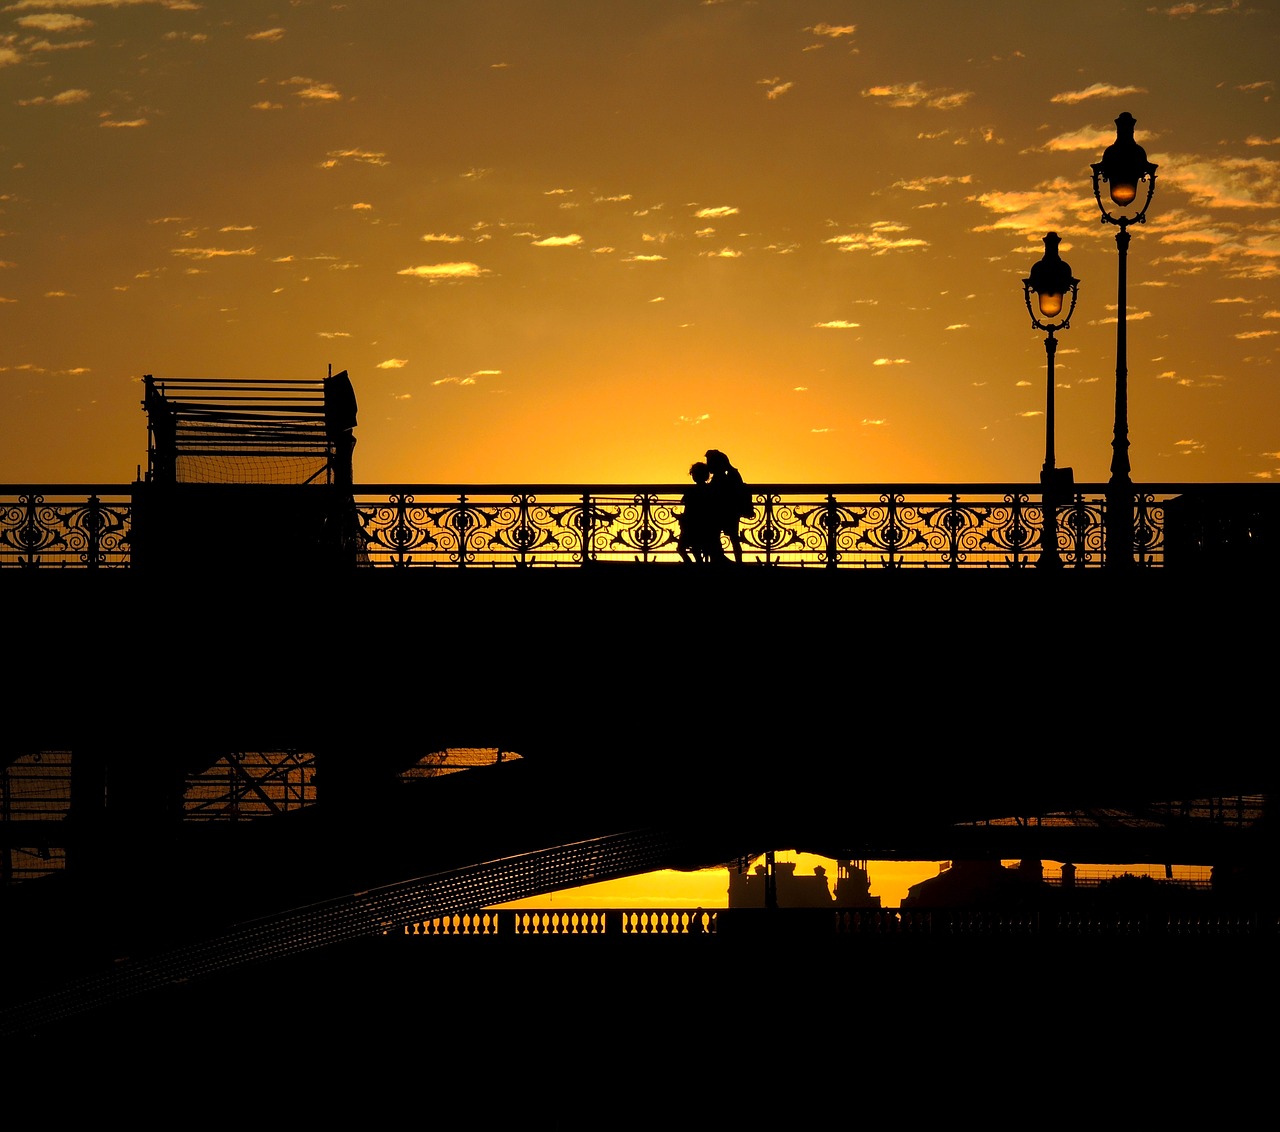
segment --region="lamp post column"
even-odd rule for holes
[[[1045,339],[1047,375],[1046,410],[1046,452],[1041,474],[1042,494],[1042,519],[1041,552],[1038,565],[1042,567],[1060,567],[1061,563],[1058,550],[1057,507],[1057,483],[1056,460],[1054,448],[1055,426],[1055,384],[1054,361],[1057,345],[1054,329],[1050,328]]]
[[[1126,112],[1116,118],[1116,141],[1107,147],[1100,161],[1092,165],[1092,184],[1103,222],[1117,225],[1118,273],[1116,388],[1112,455],[1104,516],[1105,566],[1113,570],[1128,570],[1134,566],[1134,500],[1130,472],[1127,406],[1127,255],[1130,239],[1129,225],[1143,223],[1154,192],[1157,165],[1149,161],[1145,151],[1134,139],[1135,118]],[[1115,215],[1102,199],[1101,187],[1105,182]],[[1139,205],[1140,187],[1145,184],[1146,196]]]
[[[1106,495],[1105,546],[1106,566],[1115,570],[1123,570],[1133,566],[1133,498],[1130,471],[1127,411],[1127,253],[1130,240],[1127,224],[1121,223],[1116,236],[1118,255],[1117,339],[1115,406],[1110,477]]]
[[[1079,281],[1072,276],[1070,267],[1059,255],[1060,238],[1054,231],[1044,237],[1045,254],[1032,268],[1030,274],[1023,282],[1024,300],[1034,328],[1045,332],[1046,367],[1047,373],[1045,458],[1041,473],[1042,518],[1038,567],[1051,568],[1062,566],[1058,548],[1057,507],[1059,501],[1069,490],[1074,478],[1071,468],[1057,470],[1055,451],[1055,376],[1054,363],[1057,346],[1056,333],[1068,329],[1076,305]],[[1030,297],[1036,295],[1039,317],[1033,308]],[[1069,297],[1069,307],[1063,311]]]

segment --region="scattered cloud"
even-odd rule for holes
[[[250,33],[245,36],[245,40],[254,41],[278,42],[285,36],[285,29],[277,27],[256,32]]]
[[[317,332],[320,337],[327,339],[351,338],[350,332],[342,332],[329,331],[325,332]]]
[[[306,101],[319,102],[330,102],[342,100],[342,96],[332,84],[319,82],[309,78],[298,76],[294,76],[286,80],[281,80],[280,85],[289,86],[296,86],[300,88],[294,92],[295,96]]]
[[[408,359],[394,358],[390,358],[376,364],[375,368],[387,370],[390,369],[399,369],[405,367],[408,363]]]
[[[1262,156],[1245,158],[1175,155],[1162,162],[1159,177],[1163,183],[1175,185],[1190,196],[1193,206],[1233,209],[1273,209],[1280,205],[1280,161]]]
[[[421,265],[400,269],[396,274],[434,281],[444,281],[477,278],[490,273],[473,262],[454,262],[428,265]]]
[[[1113,124],[1105,127],[1087,126],[1052,137],[1040,148],[1048,152],[1069,152],[1090,151],[1100,155],[1106,147],[1115,141],[1116,128]]]
[[[104,118],[99,124],[101,128],[139,128],[148,125],[148,120],[144,118],[125,120],[119,120],[108,118]]]
[[[862,426],[873,427],[881,427],[887,425],[887,420],[882,418],[878,419],[864,418],[860,422]]]
[[[1187,19],[1200,15],[1217,16],[1233,13],[1243,14],[1246,10],[1240,7],[1239,0],[1217,0],[1212,3],[1187,2],[1175,4],[1165,8],[1153,7],[1146,10],[1153,14],[1167,16],[1172,18]]]
[[[18,17],[16,23],[21,27],[53,33],[77,30],[93,26],[93,21],[85,18],[67,13],[39,13]],[[65,3],[63,6],[70,7],[75,5]],[[13,5],[11,10],[20,5]]]
[[[816,36],[835,39],[847,36],[852,36],[856,31],[856,25],[833,25],[821,22],[808,29]]]
[[[694,214],[695,218],[702,219],[722,218],[739,214],[739,209],[735,206],[722,206],[706,207],[698,209]],[[707,229],[708,233],[713,229]]]
[[[682,415],[677,418],[677,424],[697,425],[701,424],[711,419],[709,413],[704,413],[699,415],[690,417]]]
[[[433,386],[439,386],[449,384],[454,384],[462,386],[472,386],[476,384],[475,378],[465,377],[460,378],[451,376],[433,381]]]
[[[584,240],[579,234],[573,233],[565,236],[550,236],[532,241],[534,247],[573,247],[580,246]]]
[[[892,108],[912,108],[923,105],[933,109],[949,110],[957,108],[969,100],[974,94],[970,91],[932,90],[918,82],[877,86],[865,89],[861,92],[864,97],[882,100]]]
[[[438,233],[426,233],[420,239],[425,242],[456,243],[464,242],[466,237],[458,235]]]
[[[703,252],[698,254],[708,257],[715,258],[740,258],[742,254],[741,252],[728,247],[724,247],[716,251]]]
[[[196,259],[205,260],[230,257],[252,256],[257,254],[257,248],[253,247],[241,249],[229,249],[205,247],[184,247],[171,249],[171,254]]]
[[[860,323],[839,319],[815,323],[814,328],[829,329],[854,329],[860,327]]]
[[[356,148],[329,151],[321,167],[328,168],[336,167],[340,162],[348,160],[378,166],[384,166],[389,164],[384,152],[367,151]]]
[[[910,364],[908,359],[902,358],[890,358],[882,357],[874,360],[872,364],[877,367],[886,366],[891,366],[906,365]]]
[[[1146,88],[1134,86],[1121,86],[1105,83],[1095,83],[1081,90],[1067,91],[1051,96],[1050,102],[1072,105],[1091,99],[1102,98],[1112,99],[1147,93]]]
[[[1083,196],[1078,183],[1059,178],[1030,190],[987,192],[968,198],[996,217],[990,223],[973,226],[972,232],[986,232],[1006,230],[1018,233],[1037,233],[1039,238],[1047,231],[1068,232],[1072,226],[1063,223],[1063,217],[1088,214],[1090,232],[1097,213],[1092,201]]]
[[[835,246],[842,252],[868,251],[873,255],[879,256],[895,251],[907,251],[929,246],[927,240],[899,235],[907,230],[905,226],[887,222],[876,222],[869,231],[839,235],[827,238],[822,242]]]
[[[792,89],[796,85],[792,82],[787,82],[783,83],[778,83],[770,87],[766,92],[766,98],[770,100],[775,100]]]
[[[39,96],[29,99],[18,100],[18,106],[35,106],[44,105],[61,106],[74,105],[88,100],[91,96],[88,90],[76,88],[65,90],[51,97]]]
[[[915,192],[925,192],[932,188],[954,184],[970,184],[973,179],[971,174],[957,175],[933,176],[894,182],[892,187]]]
[[[666,261],[666,256],[656,254],[635,254],[625,257],[624,262],[653,262]]]
[[[1148,311],[1137,311],[1129,310],[1126,315],[1126,322],[1139,321],[1147,319],[1152,317],[1152,312]],[[1115,315],[1091,321],[1087,324],[1092,326],[1114,324],[1118,322],[1118,316]],[[1116,310],[1115,304],[1107,304],[1107,310]]]

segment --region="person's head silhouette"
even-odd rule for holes
[[[697,483],[701,484],[706,482],[710,474],[710,470],[708,466],[705,462],[699,461],[691,465],[689,472],[692,479]]]
[[[708,466],[713,473],[725,470],[731,466],[727,456],[722,452],[715,449],[706,451],[706,461]]]

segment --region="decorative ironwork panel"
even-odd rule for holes
[[[41,567],[119,568],[130,564],[131,506],[125,503],[104,503],[95,494],[84,502],[50,502],[44,493],[19,494],[15,502],[0,502],[0,566]]]
[[[983,517],[983,532],[979,541],[981,548],[994,551],[1000,564],[1013,567],[1023,567],[1029,565],[1042,544],[1043,511],[1040,507],[1029,504],[1029,496],[1019,493],[1013,493],[1006,496],[1002,504],[989,508]]]
[[[1164,543],[1164,508],[1152,495],[1145,493],[1136,493],[1135,498],[1134,550],[1137,561],[1147,566],[1163,559]]]
[[[1077,568],[1101,564],[1105,545],[1103,510],[1100,502],[1089,502],[1078,494],[1070,504],[1059,509],[1058,523],[1059,537],[1059,547],[1065,563]]]

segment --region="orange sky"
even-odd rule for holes
[[[676,482],[708,446],[725,449],[752,482],[1036,481],[1044,455],[1045,349],[1023,306],[1021,283],[1053,229],[1081,286],[1079,308],[1057,354],[1057,460],[1083,482],[1107,479],[1114,393],[1117,249],[1093,202],[1088,173],[1126,110],[1159,173],[1155,200],[1129,251],[1130,433],[1134,481],[1249,481],[1280,476],[1280,422],[1275,365],[1280,327],[1280,131],[1275,102],[1280,13],[1273,4],[1081,2],[1053,11],[1023,2],[875,4],[801,0],[368,0],[360,3],[157,0],[17,0],[0,8],[0,482],[129,482],[146,456],[140,377],[323,377],[329,365],[350,371],[360,402],[358,482]]]

